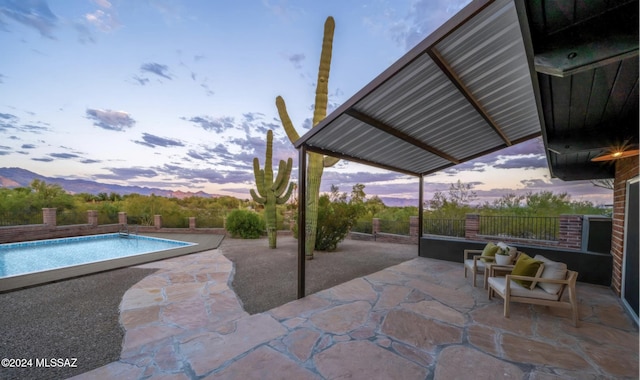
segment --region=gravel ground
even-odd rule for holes
[[[30,368],[0,368],[0,379],[62,379],[80,374],[119,359],[124,334],[119,322],[119,305],[125,291],[155,270],[149,269],[125,268],[4,293],[0,293],[0,358],[33,359]],[[235,263],[235,274],[232,286],[244,305],[246,311],[252,314],[262,312],[296,299],[297,285],[297,241],[291,237],[280,236],[277,249],[269,249],[266,238],[254,240],[225,238],[220,247],[223,254]],[[417,257],[417,245],[409,245],[345,240],[335,252],[316,252],[314,259],[306,262],[306,291],[310,294]],[[76,358],[77,368],[36,368],[35,360],[52,358]]]
[[[244,309],[251,314],[262,312],[297,299],[297,240],[287,236],[278,236],[277,249],[269,249],[267,239],[247,240],[225,238],[220,247],[223,254],[235,264],[235,272],[232,287],[243,303]],[[347,239],[340,243],[336,252],[315,252],[313,260],[306,260],[306,295],[314,293],[358,277],[364,276],[414,258],[418,256],[418,245],[368,242]]]
[[[124,333],[119,323],[119,305],[125,291],[143,278],[156,271],[149,269],[125,268],[14,291],[0,294],[0,358],[33,359],[29,368],[0,368],[0,379],[61,379],[77,375],[119,359]],[[36,367],[36,359],[76,358],[77,368],[66,367],[60,368]]]

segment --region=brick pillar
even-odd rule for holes
[[[467,239],[476,240],[479,233],[479,224],[480,216],[477,214],[466,214],[465,219],[465,238]]]
[[[417,238],[419,234],[419,230],[420,226],[419,225],[419,220],[418,216],[410,216],[409,223],[409,233],[411,237],[413,237]]]
[[[97,226],[98,224],[98,211],[94,210],[89,210],[87,211],[88,217],[88,224],[93,226]]]
[[[192,230],[196,228],[196,217],[189,217],[189,229],[193,229]]]
[[[162,228],[162,215],[154,215],[154,226],[157,230],[158,229]]]
[[[43,224],[50,226],[55,227],[57,223],[56,220],[56,213],[57,209],[55,208],[44,208],[42,209],[43,215]]]
[[[558,246],[573,249],[580,250],[582,243],[582,226],[583,218],[579,215],[561,215],[559,218],[560,228],[559,226]]]
[[[379,233],[380,231],[380,219],[378,218],[373,218],[372,221],[372,234],[375,235]]]
[[[611,254],[613,258],[612,285],[613,290],[619,295],[621,295],[622,279],[622,270],[624,258],[624,249],[625,240],[624,227],[625,223],[626,190],[627,180],[631,179],[638,175],[639,165],[639,161],[638,156],[624,159],[616,160],[613,201],[612,234],[612,241]]]
[[[125,212],[118,212],[118,223],[122,225],[126,225],[127,223],[127,213]]]

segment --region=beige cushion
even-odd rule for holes
[[[548,259],[541,255],[536,255],[534,259],[544,262],[544,269],[540,277],[547,279],[563,280],[566,278],[567,266],[565,263],[553,261]],[[562,288],[562,284],[546,283],[541,282],[537,284],[543,289],[550,294],[557,295],[561,288]]]
[[[476,268],[478,272],[482,272],[483,274],[485,267],[485,263],[480,260],[477,260],[476,264]],[[466,260],[465,261],[465,266],[470,269],[473,270],[474,260],[472,259],[468,259]]]
[[[512,280],[511,281],[510,287],[511,291],[511,296],[531,298],[548,300],[555,301],[557,300],[557,295],[547,293],[547,292],[539,287],[536,287],[532,290],[524,287]],[[506,277],[489,277],[488,281],[490,286],[494,288],[497,292],[503,295],[506,293]]]

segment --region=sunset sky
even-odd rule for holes
[[[329,85],[330,111],[344,102],[459,10],[467,1],[425,0],[302,1],[272,0],[235,1],[127,0],[0,0],[0,45],[3,53],[0,62],[0,167],[19,167],[47,176],[225,195],[247,198],[254,182],[252,159],[257,156],[263,166],[267,129],[274,130],[274,168],[278,159],[294,158],[293,180],[297,180],[297,154],[283,132],[275,105],[275,96],[283,95],[291,117],[301,135],[310,127],[324,21],[330,14],[337,20]],[[566,182],[550,178],[542,142],[537,138],[425,178],[425,201],[457,180],[473,184],[480,201],[490,201],[509,192],[521,193],[543,191],[568,192],[574,200],[589,200],[597,204],[611,204],[611,191],[596,187],[588,181]],[[342,161],[324,173],[323,190],[328,190],[332,184],[348,192],[355,183],[365,183],[365,193],[385,198],[417,199],[417,178]]]

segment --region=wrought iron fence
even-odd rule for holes
[[[444,219],[424,218],[423,221],[423,233],[427,234],[444,236],[461,237],[465,237],[465,219]]]
[[[381,233],[385,233],[401,235],[410,235],[410,228],[409,221],[389,220],[380,220],[379,228]]]
[[[479,232],[481,235],[539,240],[557,241],[559,233],[559,217],[533,217],[511,216],[481,216],[479,222]]]
[[[370,220],[357,220],[351,228],[351,231],[354,232],[369,234],[372,234],[372,221]]]
[[[16,212],[5,211],[0,213],[0,226],[6,227],[7,226],[29,225],[34,224],[43,224],[43,218],[42,211],[38,211]]]
[[[88,217],[87,212],[71,211],[65,211],[61,212],[56,212],[56,225],[66,225],[87,224],[88,222]]]
[[[201,228],[224,228],[224,217],[221,213],[220,215],[200,215],[196,217],[196,227]]]
[[[98,224],[117,224],[119,220],[118,213],[118,211],[104,211],[100,210],[98,213]]]

